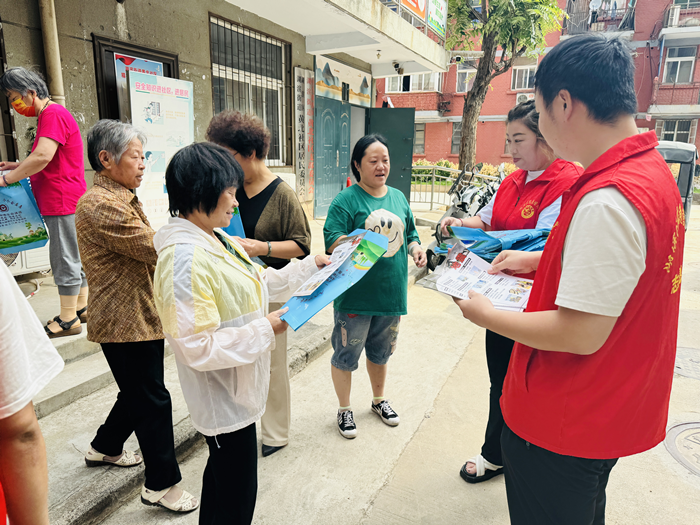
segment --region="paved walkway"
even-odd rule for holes
[[[450,299],[415,285],[409,292],[409,314],[402,322],[398,348],[390,364],[388,394],[402,420],[400,427],[388,428],[369,412],[370,390],[364,366],[355,374],[352,399],[358,425],[358,437],[351,442],[342,438],[335,428],[335,398],[329,372],[330,353],[325,354],[292,380],[293,427],[290,447],[271,457],[259,459],[259,492],[255,523],[260,525],[391,524],[504,524],[509,522],[503,477],[473,487],[463,482],[457,472],[464,461],[479,450],[487,417],[488,381],[484,351],[484,331],[463,320]],[[700,477],[673,459],[663,443],[648,452],[621,460],[613,471],[608,490],[608,524],[616,525],[696,524],[700,515]],[[696,207],[687,237],[679,345],[699,348],[697,329],[700,324],[700,207]],[[675,375],[668,425],[700,420],[700,380]],[[197,514],[177,517],[142,505],[137,498],[122,507],[104,523],[109,525],[144,524],[196,524]],[[207,453],[204,449],[183,462],[183,486],[198,494]]]

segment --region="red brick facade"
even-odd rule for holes
[[[638,127],[654,130],[657,124],[658,105],[664,110],[658,118],[661,127],[661,120],[691,120],[695,129],[700,112],[698,101],[700,94],[700,67],[695,64],[692,82],[688,84],[663,84],[664,64],[659,75],[659,60],[661,44],[660,33],[664,27],[667,5],[673,1],[639,0],[635,12],[635,30],[630,42],[636,53],[636,76],[635,81],[638,100]],[[377,105],[381,106],[389,97],[394,107],[414,107],[418,111],[437,111],[440,103],[450,103],[442,115],[442,122],[425,122],[425,154],[414,156],[414,160],[424,158],[433,162],[444,158],[456,163],[459,155],[451,153],[453,120],[460,120],[464,102],[464,95],[457,92],[457,66],[453,64],[443,76],[442,92],[416,93],[386,93],[386,80],[377,79]],[[477,133],[476,161],[494,164],[511,161],[511,157],[505,153],[505,117],[510,109],[516,105],[517,94],[533,91],[511,91],[512,69],[504,74],[494,79],[482,107]],[[680,21],[686,18],[700,18],[700,8],[681,9]],[[547,47],[554,47],[561,39],[564,30],[547,35]],[[664,39],[664,60],[670,47],[674,47],[673,40]],[[700,45],[699,37],[696,42],[689,44],[685,39],[681,45]],[[560,7],[566,10],[567,0],[559,0]],[[651,120],[644,119],[648,111],[654,115]],[[700,139],[697,133],[695,139],[697,147]],[[629,33],[620,33],[629,39]],[[676,106],[670,113],[669,106]]]

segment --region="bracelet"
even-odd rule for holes
[[[460,226],[463,227],[464,227],[463,220],[463,218],[460,218]]]
[[[268,251],[266,257],[270,257],[271,253],[271,245],[270,241],[266,241],[268,246]]]
[[[4,173],[2,176],[3,181],[5,185],[5,186],[9,186],[10,185],[6,179],[6,175]]]

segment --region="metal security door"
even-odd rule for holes
[[[323,97],[316,97],[315,122],[316,131],[315,138],[315,200],[314,217],[323,217],[327,215],[328,209],[335,196],[341,191],[347,178],[349,162],[350,128],[350,112],[349,105]]]
[[[351,121],[350,116],[351,108],[349,104],[343,104],[342,107],[340,117],[339,164],[339,186],[336,192],[339,192],[346,187],[347,179],[351,175],[350,170],[350,164],[351,126]]]
[[[411,177],[411,171],[413,151],[415,108],[372,108],[367,110],[367,130],[368,134],[376,133],[384,136],[388,144],[390,155],[390,174],[387,180],[388,185],[398,189],[405,195],[406,199],[410,201]]]

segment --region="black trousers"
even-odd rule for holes
[[[199,525],[248,525],[252,523],[257,494],[257,441],[255,423],[237,431],[206,438],[209,449],[209,458],[204,472],[199,519]]]
[[[511,525],[604,525],[605,521],[606,488],[610,472],[618,459],[598,460],[581,458],[557,454],[529,443],[512,432],[506,425],[503,430],[502,443],[505,478]]]
[[[108,456],[117,456],[121,454],[126,440],[135,431],[145,464],[145,485],[149,490],[158,491],[173,486],[182,479],[175,453],[171,398],[164,382],[164,340],[160,340],[126,343],[102,343],[102,348],[116,382],[120,390],[115,403],[104,424],[100,426],[91,445],[97,451]]]
[[[514,345],[514,341],[493,332],[486,330],[486,352],[489,377],[491,385],[490,390],[489,416],[486,430],[484,443],[481,450],[481,455],[488,461],[496,465],[503,465],[501,450],[501,435],[504,423],[500,405],[500,400],[511,354]]]

